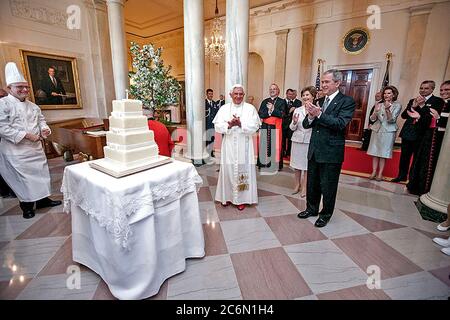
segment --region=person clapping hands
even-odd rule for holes
[[[305,108],[308,114],[308,117],[310,121],[315,120],[313,119],[320,116],[322,112],[321,108],[318,103],[315,105],[309,101],[308,101],[306,102],[305,103]]]
[[[233,119],[229,121],[228,122],[228,128],[230,129],[235,126],[241,127],[241,124],[240,117],[239,117],[235,115],[233,115]]]
[[[275,106],[274,107],[274,103],[269,101],[266,105],[268,110],[268,114],[271,115],[273,111]]]
[[[299,117],[300,115],[297,113],[293,115],[293,117],[292,121],[293,125],[296,125],[298,123]]]

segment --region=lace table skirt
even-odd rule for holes
[[[129,240],[132,235],[132,229],[130,225],[154,214],[156,207],[178,200],[188,193],[195,192],[202,182],[193,164],[176,161],[168,164],[118,179],[91,168],[87,162],[65,167],[61,190],[64,196],[64,212],[70,212],[71,206],[75,205],[82,209],[84,213],[96,220],[98,224],[108,232],[117,244],[126,249],[130,249]]]

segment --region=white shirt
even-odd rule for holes
[[[328,107],[332,104],[331,103],[335,97],[336,97],[339,92],[339,90],[336,90],[334,93],[329,96],[327,96],[325,98],[325,102],[327,98],[328,97],[329,99],[329,103],[327,107]],[[320,118],[320,115],[319,116]]]

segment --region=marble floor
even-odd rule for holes
[[[302,300],[339,299],[447,299],[450,295],[450,260],[431,239],[436,236],[449,237],[449,232],[437,232],[435,223],[422,220],[415,206],[416,197],[406,194],[402,184],[370,181],[365,178],[341,175],[335,213],[327,226],[318,230],[313,226],[315,218],[300,220],[295,215],[305,208],[305,200],[298,195],[292,195],[293,174],[288,167],[276,175],[258,175],[259,203],[240,212],[232,206],[224,207],[213,202],[217,181],[217,164],[211,164],[197,168],[204,182],[198,194],[205,238],[206,256],[201,259],[188,259],[185,271],[165,281],[158,294],[150,299],[298,299]],[[17,199],[0,199],[0,299],[114,299],[107,286],[99,276],[86,267],[80,266],[82,283],[80,289],[67,289],[68,267],[78,264],[72,261],[71,246],[71,215],[62,212],[62,206],[39,210],[33,219],[23,220]],[[63,171],[66,164],[60,157],[49,161],[54,199],[62,199],[60,188]],[[378,277],[380,281],[375,284],[370,280]]]

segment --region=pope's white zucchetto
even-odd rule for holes
[[[244,89],[243,85],[239,84],[235,84],[230,88],[230,92],[229,93],[231,94],[235,88],[242,88],[244,91]]]

